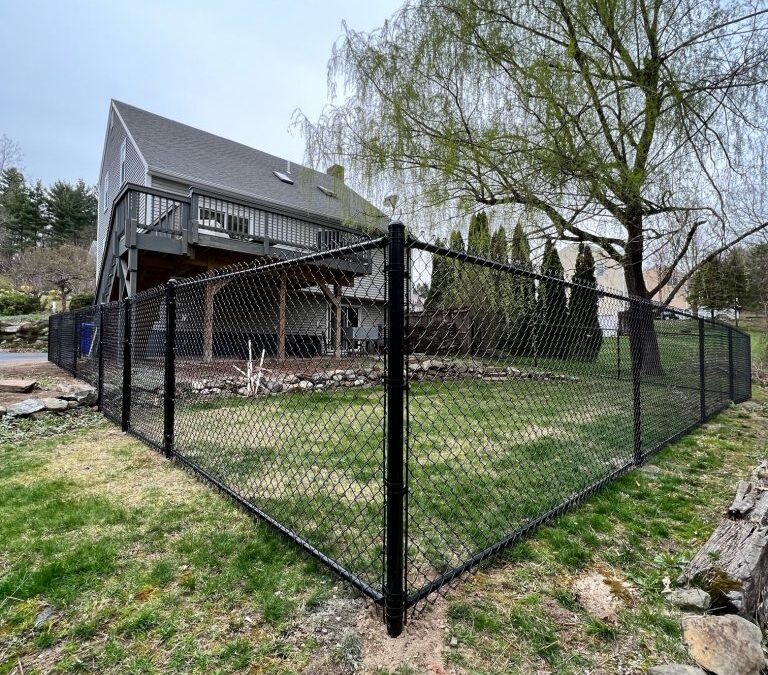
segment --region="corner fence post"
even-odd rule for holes
[[[401,221],[392,221],[389,225],[387,279],[388,295],[386,337],[386,473],[385,480],[386,502],[386,559],[385,582],[383,590],[387,631],[390,637],[398,637],[404,626],[406,595],[404,580],[404,507],[405,493],[404,468],[404,394],[406,385],[405,376],[405,279],[406,275],[405,254],[405,228]]]
[[[735,399],[735,382],[734,365],[733,342],[733,330],[729,325],[728,330],[728,360],[729,382],[729,398],[732,403]]]
[[[700,421],[703,423],[706,419],[706,396],[705,387],[706,383],[705,368],[705,346],[704,341],[705,335],[704,322],[703,318],[699,318],[699,361],[700,381],[699,385],[700,389]]]
[[[131,362],[131,298],[127,297],[124,301],[123,362],[122,405],[121,427],[124,432],[129,430],[130,423],[131,391],[131,373],[132,369]]]
[[[630,299],[629,321],[628,323],[630,350],[630,364],[632,383],[633,413],[633,451],[634,463],[639,466],[642,462],[642,411],[641,388],[644,330],[641,312],[647,311],[637,299]]]
[[[104,368],[104,358],[103,354],[104,344],[104,304],[98,306],[99,311],[98,332],[98,362],[97,385],[97,402],[98,410],[102,411]]]
[[[176,317],[175,280],[169,280],[165,288],[165,311],[166,321],[164,366],[165,364],[164,381],[164,441],[163,448],[165,456],[170,458],[173,453],[174,439],[175,389],[175,339]]]

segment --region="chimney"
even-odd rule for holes
[[[331,176],[335,179],[343,183],[345,178],[345,171],[344,167],[338,164],[331,165],[333,166],[328,167],[326,171],[327,175]]]

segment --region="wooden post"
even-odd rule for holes
[[[342,320],[341,297],[341,286],[338,284],[334,284],[334,317],[335,325],[334,348],[334,355],[337,359],[341,358],[342,332]]]
[[[214,300],[219,291],[227,285],[228,279],[221,281],[210,281],[206,284],[205,289],[204,323],[203,344],[203,358],[204,362],[208,363],[212,362],[213,358],[214,316]]]
[[[213,359],[213,338],[214,316],[214,307],[215,289],[213,281],[209,281],[205,286],[204,328],[203,343],[203,362],[210,363]]]
[[[287,283],[285,277],[280,276],[278,310],[277,341],[277,357],[280,361],[285,359],[286,325],[286,305]]]

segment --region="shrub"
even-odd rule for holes
[[[69,309],[73,310],[91,306],[94,302],[95,298],[95,293],[81,293],[73,296],[72,297],[69,304]]]
[[[0,293],[0,315],[8,316],[25,314],[40,311],[40,301],[36,296],[28,294],[15,290],[2,290]]]

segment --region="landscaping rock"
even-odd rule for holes
[[[41,403],[42,402],[46,410],[50,411],[59,412],[67,410],[69,401],[60,398],[56,398],[50,397],[41,399]]]
[[[32,390],[35,386],[36,382],[35,380],[20,379],[9,379],[5,380],[0,380],[0,392],[9,393],[26,393]]]
[[[9,325],[4,325],[0,326],[0,333],[10,335],[15,334],[19,332],[20,326],[18,325],[11,324]]]
[[[710,594],[703,590],[696,588],[680,588],[672,591],[666,594],[666,601],[671,604],[685,610],[697,610],[704,611],[710,608],[711,602],[711,598]]]
[[[706,672],[697,667],[683,664],[666,664],[668,665],[663,665],[651,667],[648,672],[648,675],[706,675]]]
[[[303,380],[299,382],[299,388],[303,390],[307,390],[312,389],[314,385],[313,386],[312,382],[305,380]]]
[[[743,618],[735,615],[720,616],[708,615],[687,617],[683,621],[683,636],[691,658],[703,668],[717,675],[758,675],[764,663],[764,658],[761,644],[762,636],[759,627]]]
[[[7,406],[6,413],[8,417],[26,417],[45,410],[45,406],[41,400],[37,399],[26,399],[24,401]]]
[[[763,405],[759,403],[752,401],[748,401],[741,404],[741,408],[754,412],[763,412],[765,409]]]

